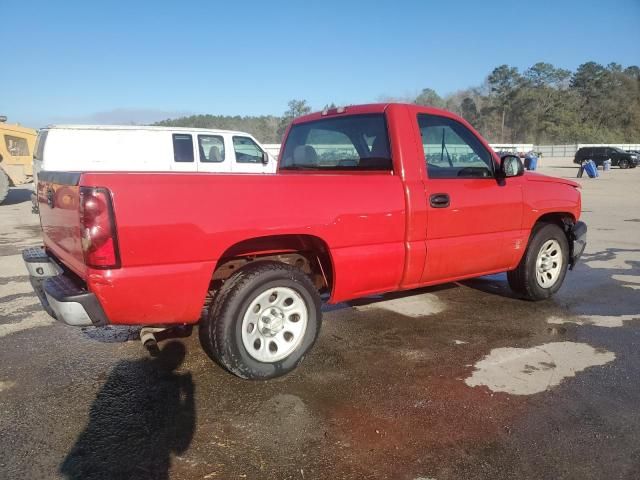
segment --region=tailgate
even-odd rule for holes
[[[39,212],[45,247],[49,250],[68,267],[81,277],[85,277],[86,269],[82,251],[79,206],[79,185],[80,174],[72,172],[61,172],[41,171],[39,175],[37,188]]]

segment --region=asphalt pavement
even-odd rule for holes
[[[40,243],[38,216],[30,214],[29,189],[14,188],[0,211],[0,479],[366,479],[639,479],[640,469],[640,169],[604,172],[599,179],[583,178],[583,217],[590,229],[586,254],[554,299],[534,304],[513,297],[504,274],[326,307],[322,332],[314,349],[296,371],[281,379],[255,383],[235,378],[210,361],[200,347],[197,336],[162,342],[160,355],[152,359],[136,339],[136,328],[77,329],[58,324],[44,313],[32,291],[20,255],[22,249]],[[541,172],[575,179],[576,171],[569,160],[546,165],[543,158]]]

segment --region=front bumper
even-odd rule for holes
[[[586,248],[587,238],[587,225],[581,221],[577,221],[572,227],[569,233],[570,245],[570,259],[569,268],[572,269],[576,264]]]
[[[44,309],[54,318],[68,325],[75,326],[104,326],[109,322],[96,296],[87,290],[75,276],[63,270],[47,253],[43,248],[36,247],[24,250],[22,256],[30,276],[30,281]]]

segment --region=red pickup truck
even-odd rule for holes
[[[274,175],[129,172],[41,172],[37,192],[45,247],[25,251],[23,257],[44,308],[63,323],[82,326],[116,324],[156,326],[198,324],[203,348],[220,364],[242,378],[261,379],[279,376],[295,368],[316,340],[321,323],[321,299],[333,303],[384,292],[404,290],[506,271],[510,286],[526,300],[547,299],[560,288],[567,270],[579,259],[586,245],[586,225],[580,221],[581,199],[577,182],[526,172],[517,156],[498,157],[470,124],[449,112],[407,104],[375,104],[332,109],[298,118],[290,125],[280,154],[278,171]]]

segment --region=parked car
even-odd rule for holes
[[[45,247],[26,250],[22,256],[43,306],[60,321],[75,326],[133,325],[168,326],[200,323],[200,340],[211,357],[231,372],[243,378],[263,379],[281,376],[296,367],[316,341],[321,324],[321,294],[330,304],[389,291],[406,290],[506,271],[510,286],[525,299],[542,300],[556,293],[586,246],[586,227],[580,218],[581,198],[577,182],[524,171],[521,160],[515,156],[498,157],[471,126],[453,113],[415,105],[377,104],[334,109],[297,118],[287,130],[276,175],[204,175],[182,172],[41,172],[37,191]]]
[[[26,184],[31,182],[33,173],[31,161],[36,137],[36,130],[17,125],[5,123],[7,118],[3,115],[0,119],[0,204],[5,200],[9,192],[10,186],[14,186]]]
[[[615,147],[581,147],[576,153],[574,159],[574,163],[581,165],[584,160],[593,160],[597,166],[602,166],[605,161],[611,159],[611,166],[617,166],[622,169],[630,168],[634,168],[638,165],[639,157],[637,154],[627,152]]]

